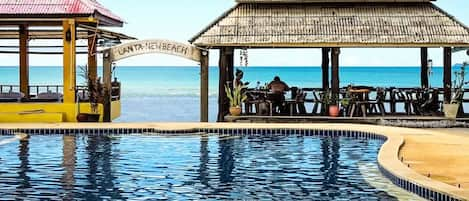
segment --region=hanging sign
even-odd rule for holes
[[[142,40],[123,44],[110,48],[110,52],[112,60],[116,61],[130,57],[139,55],[155,53],[159,53],[172,55],[182,57],[199,62],[201,58],[201,50],[194,46],[178,42],[171,41],[167,40]]]

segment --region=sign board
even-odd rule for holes
[[[201,50],[191,45],[172,41],[166,40],[142,40],[123,44],[110,48],[110,54],[112,61],[116,61],[130,57],[144,54],[157,53],[167,54],[182,57],[198,62],[200,62],[201,56]]]

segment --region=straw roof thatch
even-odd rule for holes
[[[414,47],[469,46],[469,29],[448,14],[431,3],[298,3],[294,4],[276,3],[239,3],[189,41],[194,45],[206,47],[221,47],[225,46],[246,47]]]

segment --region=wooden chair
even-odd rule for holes
[[[371,113],[382,114],[380,115],[385,116],[386,113],[384,103],[386,96],[386,92],[384,89],[380,88],[378,88],[376,93],[376,97],[375,100],[372,100],[368,101],[370,112]]]

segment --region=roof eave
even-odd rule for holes
[[[331,47],[354,48],[417,48],[426,47],[430,48],[453,47],[469,47],[469,40],[468,42],[454,43],[293,43],[289,44],[283,43],[275,43],[253,44],[244,44],[240,43],[238,44],[234,43],[226,44],[216,44],[194,43],[193,45],[200,47],[206,47],[210,49],[217,49],[223,47],[231,47],[254,48],[318,48]]]
[[[236,3],[235,5],[226,11],[224,13],[214,20],[207,26],[202,30],[199,32],[188,41],[189,43],[193,44],[194,40],[195,41],[207,31],[215,25],[221,20],[227,16],[238,7],[239,3]]]

